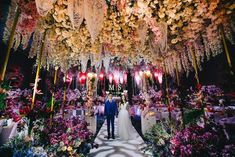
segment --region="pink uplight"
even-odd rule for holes
[[[154,75],[155,79],[158,80],[158,81],[161,85],[163,78],[163,76],[162,71],[158,70],[155,70]]]
[[[117,83],[118,85],[120,76],[119,72],[115,72],[114,75],[114,79],[115,83]]]
[[[86,73],[80,73],[79,76],[79,82],[82,84],[84,84],[86,80],[86,76],[87,78]]]
[[[127,73],[124,73],[123,79],[125,84],[126,82],[127,84]]]
[[[99,79],[102,80],[104,79],[104,73],[102,71],[99,75]]]
[[[121,75],[120,79],[120,83],[123,84],[124,83],[124,79]]]
[[[112,83],[113,79],[113,75],[111,74],[109,74],[108,78],[110,83]]]
[[[72,81],[72,76],[68,74],[67,73],[65,80],[64,81],[68,83],[71,83]]]
[[[162,78],[163,78],[162,74],[161,73],[158,77],[158,80],[161,85],[163,80]]]
[[[135,76],[135,80],[138,86],[140,84],[141,78],[140,76],[136,71]]]

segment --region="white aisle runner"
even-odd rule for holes
[[[114,141],[113,139],[108,140],[107,137],[107,125],[106,120],[99,132],[95,140],[95,144],[96,143],[100,146],[96,149],[97,148],[92,149],[89,155],[89,157],[148,157],[151,155],[147,155],[147,154],[140,151],[140,148],[142,148],[146,145],[145,144],[143,140],[137,132],[136,133],[136,139],[127,141],[123,141],[118,137],[117,128],[117,117],[115,120],[115,137]]]

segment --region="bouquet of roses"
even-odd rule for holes
[[[21,115],[25,115],[29,113],[30,109],[31,99],[31,90],[26,90],[28,89],[23,90],[19,89],[13,90],[14,89],[7,91],[6,104],[7,106],[3,113],[3,115],[4,115],[10,118],[13,118],[14,121],[17,121],[21,119]]]
[[[81,92],[77,89],[73,90],[69,90],[67,93],[67,101],[69,102],[73,101],[77,101],[81,96]]]

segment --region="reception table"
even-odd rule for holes
[[[145,108],[141,113],[141,128],[143,135],[151,129],[153,125],[155,125],[157,120],[167,120],[169,117],[169,112],[168,107],[164,106],[157,106],[159,107],[149,108]],[[181,113],[179,108],[173,108],[171,112],[171,118],[176,120],[179,121],[181,117]]]
[[[219,125],[220,123],[223,127],[226,135],[228,139],[229,139],[233,138],[231,139],[235,140],[235,133],[234,135],[235,131],[235,116],[233,117],[229,117],[223,118],[219,120]]]

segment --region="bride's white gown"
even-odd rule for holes
[[[126,108],[127,108],[127,103],[121,105],[121,108],[118,115],[118,133],[121,140],[128,140],[135,139],[136,137],[136,131],[132,125],[130,117],[128,112]]]

